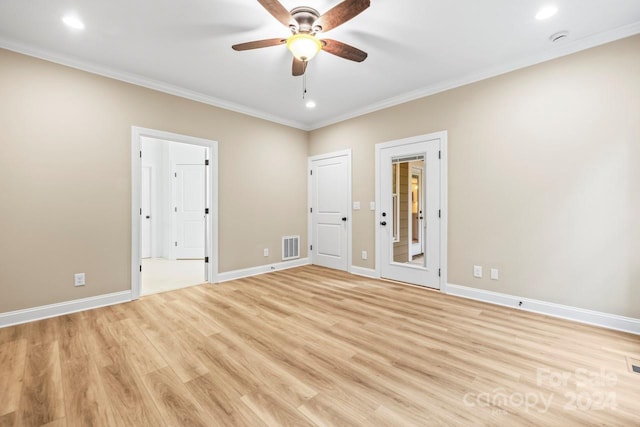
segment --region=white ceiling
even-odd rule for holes
[[[230,45],[253,40],[286,36],[290,33],[255,0],[0,0],[0,46],[69,65],[304,129],[313,129],[354,116],[634,34],[640,33],[640,0],[371,0],[371,7],[358,16],[325,35],[365,50],[370,55],[363,63],[354,63],[321,51],[307,69],[308,98],[317,102],[316,109],[306,109],[302,97],[302,78],[291,76],[291,55],[284,46],[240,52],[233,51]],[[302,5],[310,6],[323,13],[341,0],[281,0],[287,9]],[[68,29],[60,20],[68,12],[75,12],[87,26],[81,31]],[[558,14],[544,22],[535,20],[536,12],[545,4],[556,4]],[[570,37],[561,43],[551,43],[548,36],[562,30],[570,30]]]

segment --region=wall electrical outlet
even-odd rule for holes
[[[473,270],[473,274],[475,278],[482,278],[483,274],[482,270],[482,266],[480,266],[474,265]]]
[[[263,251],[263,253],[264,257],[268,257],[269,255],[269,250],[268,248],[264,248]]]
[[[368,255],[367,251],[362,251],[361,256],[362,260],[366,260],[368,259]]]
[[[490,272],[490,276],[491,280],[499,280],[499,270],[494,268],[491,268]]]
[[[85,284],[85,273],[78,273],[74,274],[74,286],[78,287],[79,286],[84,286]]]

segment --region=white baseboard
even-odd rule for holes
[[[237,279],[254,276],[275,271],[292,268],[309,264],[309,258],[302,258],[294,260],[281,262],[280,263],[270,264],[243,269],[230,271],[226,272],[218,273],[218,283],[224,282]]]
[[[371,278],[378,278],[376,274],[376,270],[372,269],[354,266],[351,266],[350,274],[351,273],[357,275],[366,277]]]
[[[505,294],[474,288],[451,284],[447,284],[447,294],[466,298],[524,310],[583,323],[640,335],[640,319],[627,317],[590,310],[548,302]]]
[[[131,301],[132,297],[131,290],[96,296],[37,307],[9,312],[4,313],[0,313],[0,328],[44,319],[87,310]]]

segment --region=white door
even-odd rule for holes
[[[349,263],[349,249],[348,239],[349,235],[350,191],[350,155],[345,154],[332,157],[315,159],[311,159],[311,189],[310,202],[312,235],[311,241],[312,264],[340,270],[347,271]]]
[[[204,186],[205,178],[205,166],[201,164],[176,164],[174,175],[176,186],[176,205],[174,209],[176,225],[175,253],[176,259],[203,259],[205,255],[205,190]]]
[[[440,285],[440,241],[441,237],[440,220],[440,162],[439,157],[440,139],[409,142],[380,149],[378,154],[379,188],[378,232],[380,233],[380,271],[381,277],[439,289]],[[422,199],[422,219],[418,219],[417,224],[419,234],[418,241],[423,243],[423,253],[415,254],[412,241],[416,230],[412,230],[412,168],[422,168],[422,185],[419,189],[418,201]]]
[[[142,167],[141,184],[141,192],[142,196],[141,209],[141,231],[142,235],[141,250],[141,258],[150,258],[152,255],[152,244],[151,205],[151,193],[152,189],[151,178],[151,167],[146,166]]]

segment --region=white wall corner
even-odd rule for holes
[[[132,301],[132,295],[131,290],[118,292],[58,303],[31,308],[8,312],[0,313],[0,328],[49,318],[82,311]]]
[[[521,309],[527,311],[601,327],[630,333],[640,335],[640,319],[633,318],[606,313],[559,304],[521,297],[453,284],[448,283],[447,286],[447,294],[503,306]]]
[[[271,272],[293,268],[310,264],[309,258],[301,258],[299,259],[293,260],[259,266],[219,273],[217,283],[219,283],[263,274]]]

